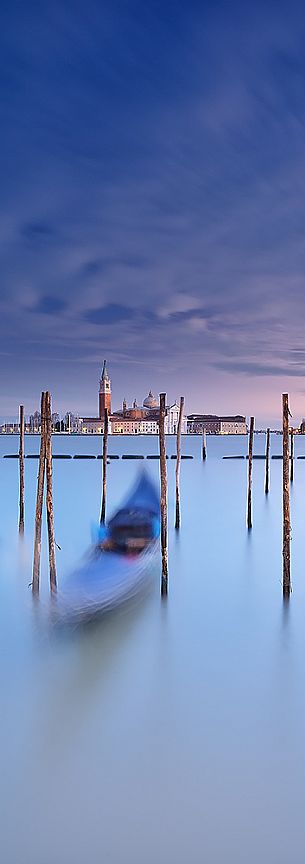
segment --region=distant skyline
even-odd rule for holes
[[[66,403],[56,398],[56,393],[52,395],[52,411],[58,413],[62,418],[68,411],[81,417],[87,416],[98,417],[98,388],[89,393],[81,406],[77,407],[71,404],[72,395],[74,391],[74,399],[78,398],[73,384]],[[249,412],[235,410],[234,404],[230,406],[230,399],[234,397],[228,393],[227,399],[222,402],[228,406],[223,412],[217,405],[217,396],[215,395],[210,398],[211,409],[199,399],[194,409],[189,409],[189,398],[187,393],[175,394],[167,391],[167,402],[172,405],[175,400],[179,403],[180,394],[185,396],[185,414],[201,413],[221,415],[243,414],[248,419],[253,411]],[[255,415],[255,428],[264,428],[269,425],[273,428],[281,428],[281,414],[282,396],[279,392],[278,405],[278,413],[275,417],[270,419],[270,411],[265,417]],[[135,398],[140,407],[151,389],[148,385],[141,393],[134,393],[132,397],[126,399],[127,405],[131,406]],[[12,414],[0,414],[0,423],[18,421],[18,404],[16,401]],[[37,401],[30,401],[25,407],[26,417],[40,410],[40,392]],[[115,411],[121,408],[124,396],[121,400],[117,397],[116,390],[112,391],[112,410]],[[297,427],[303,418],[303,413],[298,416],[293,412],[290,424]],[[157,389],[153,393],[158,399],[161,388]],[[290,399],[290,407],[294,408],[293,403]],[[99,384],[99,379],[94,383]]]
[[[0,322],[0,418],[15,418],[20,401],[29,415],[38,407],[42,388],[52,390],[54,410],[88,414],[97,412],[98,377],[106,356],[112,380],[114,406],[164,389],[172,400],[185,394],[187,412],[255,414],[257,425],[280,425],[282,391],[289,391],[294,423],[305,415],[304,270],[305,179],[304,160],[305,9],[302,3],[240,3],[90,0],[86,3],[56,2],[43,6],[13,1],[2,10],[1,47],[0,237],[1,241]]]

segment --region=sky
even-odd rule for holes
[[[41,390],[52,390],[54,410],[96,414],[99,375],[105,357],[111,374],[114,409],[124,399],[142,401],[149,389],[167,392],[170,402],[184,394],[187,412],[255,414],[257,424],[280,421],[281,393],[288,390],[294,421],[305,415],[305,48],[305,6],[299,2],[278,3],[110,0],[39,3],[10,0],[1,7],[0,57],[0,234],[1,242],[0,317],[0,417],[13,417],[22,401],[28,414],[39,405]]]

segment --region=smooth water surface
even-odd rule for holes
[[[24,541],[18,541],[18,460],[0,458],[1,517],[0,526],[1,753],[0,859],[7,864],[174,864],[303,863],[305,838],[305,461],[295,459],[295,478],[292,490],[292,559],[293,593],[288,607],[282,605],[281,461],[271,460],[271,495],[264,496],[264,461],[254,461],[253,496],[253,531],[246,530],[247,460],[223,460],[221,456],[247,453],[247,439],[209,437],[207,462],[200,461],[200,438],[183,437],[183,452],[195,456],[181,464],[182,525],[179,535],[174,531],[175,462],[168,459],[169,503],[169,595],[165,602],[159,595],[160,559],[156,559],[154,589],[135,604],[86,627],[63,630],[52,629],[49,617],[47,539],[44,525],[40,602],[33,603],[30,589],[37,469],[37,460],[25,462],[26,526]],[[54,460],[54,494],[58,584],[79,560],[90,542],[90,525],[100,515],[101,461]],[[108,514],[117,506],[139,469],[137,462],[119,460],[108,465]],[[54,453],[101,453],[100,437],[56,436],[53,441]],[[110,453],[158,453],[158,439],[148,437],[109,439]],[[0,456],[18,451],[18,438],[12,436],[0,439]],[[26,452],[39,453],[39,438],[26,437]],[[146,467],[159,482],[159,462],[145,460]],[[295,438],[295,455],[305,454],[305,437]],[[255,436],[255,453],[264,453],[264,436]],[[272,437],[272,453],[281,453],[281,437]],[[167,453],[175,453],[175,439],[167,438]]]

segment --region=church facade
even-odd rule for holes
[[[92,418],[82,418],[82,429],[83,433],[102,434],[104,430],[104,423],[105,409],[108,408],[109,434],[149,434],[156,435],[159,431],[159,402],[150,390],[142,405],[138,406],[136,399],[129,408],[124,398],[122,409],[112,413],[111,406],[111,383],[105,360],[100,378],[98,398],[98,417]],[[165,434],[176,434],[179,416],[179,406],[175,401],[173,404],[166,406],[165,427]],[[187,433],[187,417],[182,418],[182,434]]]
[[[132,407],[128,407],[125,398],[123,402],[122,410],[113,413],[110,418],[112,430],[112,434],[158,434],[159,430],[159,419],[160,413],[159,406],[159,402],[150,390],[140,407],[135,399]],[[165,434],[176,434],[177,430],[179,415],[179,407],[176,401],[171,405],[166,406],[165,427]],[[183,416],[182,425],[182,434],[186,433],[187,429],[187,419]]]

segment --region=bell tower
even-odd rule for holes
[[[99,392],[99,418],[104,420],[104,411],[106,407],[108,411],[108,415],[111,414],[111,383],[106,366],[106,360],[104,360],[103,368],[100,379]]]

